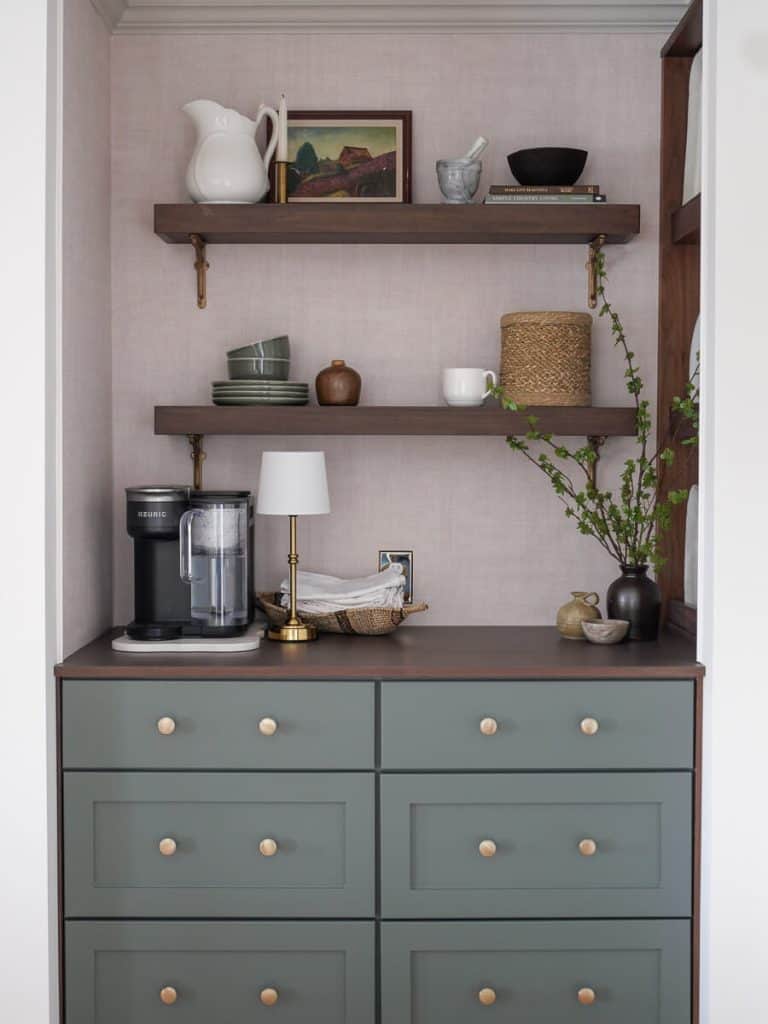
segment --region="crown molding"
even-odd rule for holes
[[[688,5],[684,2],[616,0],[488,0],[484,3],[471,0],[344,0],[241,0],[233,3],[222,0],[91,0],[110,28],[120,34],[271,32],[498,32],[668,32],[678,22]]]

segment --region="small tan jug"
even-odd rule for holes
[[[599,595],[594,592],[572,592],[572,600],[563,605],[558,611],[556,622],[558,630],[564,638],[575,640],[584,640],[581,622],[597,620],[603,618],[598,607]]]

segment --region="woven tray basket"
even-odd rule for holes
[[[406,606],[401,610],[374,608],[358,608],[332,613],[317,614],[301,612],[300,617],[304,623],[315,626],[319,632],[358,635],[385,635],[391,633],[411,615],[428,609],[428,605],[423,603]],[[279,593],[270,592],[257,594],[258,603],[266,615],[271,626],[282,626],[288,618],[288,611],[281,606]]]
[[[592,318],[589,314],[565,312],[521,312],[505,314],[501,320],[501,387],[508,398],[523,405],[542,406],[589,406],[591,402],[591,338]]]

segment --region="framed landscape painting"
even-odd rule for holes
[[[295,111],[288,114],[288,201],[309,203],[330,202],[408,203],[411,199],[411,111]]]

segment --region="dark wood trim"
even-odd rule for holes
[[[678,441],[689,440],[695,436],[695,431],[689,420],[678,411],[671,409],[669,413],[669,430],[671,435]]]
[[[512,204],[504,206],[429,204],[349,204],[161,204],[154,207],[154,230],[165,242],[190,245],[190,235],[198,235],[207,243],[248,244],[337,244],[354,243],[393,244],[586,244],[603,234],[607,243],[626,243],[640,231],[640,206],[628,204],[584,204],[571,206]]]
[[[265,641],[259,651],[232,655],[130,655],[113,652],[110,642],[115,630],[72,655],[56,668],[58,677],[98,679],[307,679],[370,680],[425,679],[437,680],[476,679],[504,680],[525,679],[653,679],[692,678],[702,670],[695,658],[695,646],[689,639],[669,631],[655,643],[630,643],[609,647],[563,640],[554,627],[475,627],[405,626],[386,637],[323,635],[315,644],[294,646]]]
[[[635,436],[635,412],[633,408],[597,407],[560,407],[530,408],[525,414],[508,412],[496,406],[468,408],[442,406],[410,407],[388,406],[221,406],[159,406],[155,408],[155,433],[177,435],[197,434],[210,435],[268,435],[301,436],[305,435],[448,436],[506,436],[525,433],[529,429],[526,417],[532,414],[539,416],[539,429],[560,436]]]
[[[693,57],[703,46],[703,0],[692,0],[691,4],[662,49],[661,54],[662,58]]]
[[[698,476],[698,446],[682,445],[683,435],[677,438],[674,432],[680,428],[679,419],[670,413],[674,396],[683,396],[689,373],[689,349],[700,301],[700,247],[689,233],[698,211],[700,219],[700,200],[682,206],[682,197],[687,131],[688,99],[691,59],[687,57],[667,57],[662,63],[661,165],[657,430],[659,444],[675,450],[675,462],[664,470],[662,491],[684,489]],[[672,509],[671,526],[664,539],[666,562],[658,576],[663,598],[663,614],[666,618],[672,601],[683,602],[686,509],[682,504]],[[679,232],[688,232],[685,236],[689,244],[677,244],[674,234],[676,227]]]
[[[288,125],[293,121],[313,119],[319,121],[332,119],[355,120],[398,120],[402,121],[403,177],[403,203],[411,204],[412,198],[412,111],[384,111],[380,110],[364,111],[300,111],[288,110]],[[267,143],[270,142],[272,122],[267,119]],[[271,162],[270,177],[274,167],[274,161]]]
[[[669,626],[676,628],[691,638],[695,639],[697,632],[697,609],[686,605],[683,601],[672,599],[668,605],[668,614],[667,621]]]
[[[672,213],[671,239],[674,244],[696,245],[700,244],[701,232],[701,196],[700,194]]]

